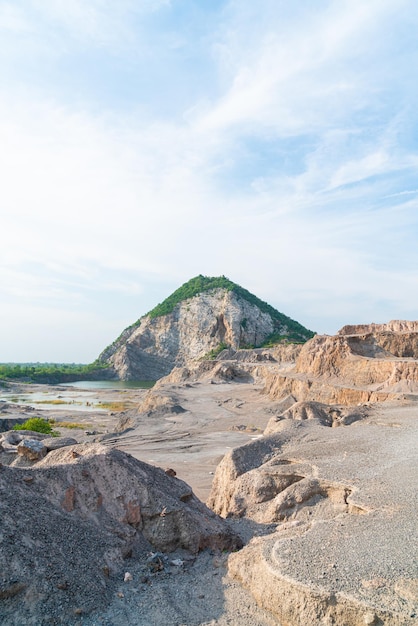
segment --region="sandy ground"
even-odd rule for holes
[[[261,388],[250,384],[240,383],[209,384],[203,383],[194,383],[186,386],[167,385],[158,391],[161,395],[165,394],[184,409],[184,413],[166,415],[157,411],[151,416],[141,415],[135,428],[122,435],[110,443],[142,460],[165,468],[170,467],[176,471],[178,477],[190,484],[198,497],[203,501],[207,499],[216,467],[227,451],[261,436],[271,415],[272,403],[264,396],[260,394]]]
[[[134,416],[137,421],[136,426],[123,434],[105,438],[103,442],[118,448],[145,462],[164,468],[172,467],[176,472],[177,476],[191,485],[196,495],[205,502],[208,497],[215,469],[225,453],[229,450],[261,436],[274,410],[274,404],[265,396],[261,394],[261,387],[244,383],[226,383],[212,384],[196,382],[186,386],[169,384],[160,389],[159,394],[169,396],[186,411],[178,414],[167,414],[157,411],[150,416],[143,414],[137,415],[137,408],[144,400],[148,390],[138,389],[113,390],[109,389],[91,390],[57,386],[17,384],[1,391],[0,398],[10,403],[10,398],[16,399],[19,405],[0,414],[1,417],[23,416],[28,417],[37,416],[56,420],[54,427],[61,435],[72,436],[80,442],[102,440],[103,436],[114,431],[121,416],[126,414]],[[112,403],[124,405],[125,411],[106,410],[98,407]],[[79,424],[80,428],[60,428],[60,422]],[[51,404],[58,399],[69,403],[64,406]]]
[[[105,436],[104,442],[127,452],[141,460],[164,468],[172,467],[180,478],[189,483],[199,498],[206,501],[216,467],[226,451],[261,435],[271,415],[272,405],[254,385],[195,383],[186,387],[169,385],[161,391],[177,401],[186,410],[179,414],[139,415],[136,427],[117,437],[109,436],[116,426],[122,413],[118,411],[97,409],[99,403],[125,403],[125,414],[137,416],[135,407],[143,402],[147,390],[89,390],[38,385],[14,385],[0,391],[0,401],[7,401],[7,407],[2,410],[0,417],[42,417],[56,420],[54,427],[62,435],[71,436],[81,442],[99,440]],[[168,558],[182,557],[183,565],[179,567],[165,566],[162,572],[150,572],[143,562],[131,560],[126,562],[126,568],[133,580],[125,584],[122,572],[120,580],[115,583],[114,601],[105,611],[87,616],[73,616],[68,623],[86,626],[216,626],[277,626],[279,621],[258,606],[251,595],[227,575],[225,555],[205,551],[194,558],[188,558],[183,555],[172,555]],[[244,521],[239,521],[233,526],[245,540],[265,530]],[[66,406],[48,404],[59,397],[69,402]],[[60,428],[59,422],[78,424],[80,428]],[[18,405],[9,406],[10,398],[18,401]],[[43,405],[35,402],[42,396]]]
[[[164,412],[164,407],[149,413],[138,413],[137,408],[143,402],[147,392],[143,390],[86,390],[16,384],[0,393],[0,399],[7,401],[15,397],[23,408],[6,406],[0,418],[16,415],[53,417],[60,434],[74,436],[79,442],[96,440],[125,451],[145,462],[176,471],[178,477],[190,484],[198,497],[207,500],[216,466],[227,451],[261,436],[276,407],[256,385],[244,383],[218,383],[197,382],[185,385],[167,384],[157,392],[182,408],[182,412]],[[276,618],[259,608],[251,595],[226,574],[226,555],[206,551],[194,558],[183,558],[182,566],[174,567],[169,564],[160,572],[149,572],[143,562],[128,560],[125,567],[132,575],[131,582],[115,581],[114,600],[106,611],[88,616],[74,616],[68,623],[87,626],[151,626],[155,625],[172,626],[280,626]],[[367,420],[367,430],[360,422],[353,426],[335,429],[315,430],[314,424],[306,425],[306,435],[300,440],[306,447],[306,459],[311,457],[313,448],[332,451],[333,458],[315,459],[315,469],[328,480],[349,481],[354,488],[370,473],[371,492],[363,491],[364,506],[385,514],[389,520],[393,514],[390,508],[390,486],[396,498],[399,486],[406,485],[405,493],[411,508],[416,497],[405,468],[412,468],[416,449],[410,437],[416,437],[417,403],[407,406],[395,403],[375,405]],[[300,566],[309,554],[309,577],[321,584],[324,578],[323,559],[337,566],[330,570],[333,577],[347,565],[339,563],[338,542],[334,545],[328,535],[304,546],[304,536],[294,545],[286,562],[287,573],[295,579],[300,578]],[[373,569],[391,570],[397,565],[384,562],[388,530],[383,516],[378,538],[365,536],[365,551],[369,556],[361,561],[368,571],[359,573],[358,579],[374,579]],[[252,536],[268,534],[269,528],[242,520],[230,522],[247,543]],[[20,403],[23,392],[37,399],[42,392],[46,400],[65,394],[74,405],[35,404],[36,410],[29,409],[30,401]],[[351,429],[350,441],[357,460],[348,475],[344,465],[349,443],[339,440],[346,428]],[[133,418],[133,427],[118,435],[112,434],[122,416]],[[415,535],[414,515],[399,518],[410,538]],[[121,403],[122,412],[98,407],[99,403]],[[305,450],[293,450],[289,443],[289,458],[305,456]],[[407,579],[418,580],[418,573],[412,563]],[[73,429],[59,427],[60,420],[81,426]],[[314,551],[327,543],[330,557]],[[319,523],[313,530],[318,535],[327,527]],[[358,514],[354,523],[360,526],[366,518]],[[338,518],[330,524],[341,533]],[[399,531],[402,550],[409,550]],[[409,563],[411,555],[407,552],[401,560]],[[382,463],[381,476],[373,470]],[[408,428],[402,440],[397,434]],[[370,431],[367,441],[361,436]],[[411,614],[411,620],[415,623],[416,614]],[[294,560],[295,547],[300,548]],[[373,498],[373,507],[366,499]],[[355,562],[352,571],[360,568]],[[406,466],[397,461],[403,458]]]

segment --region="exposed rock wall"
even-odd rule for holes
[[[295,401],[319,401],[328,404],[335,404],[350,405],[371,402],[384,402],[390,400],[394,400],[401,399],[399,392],[381,391],[373,391],[369,389],[356,388],[354,384],[351,386],[337,383],[331,381],[327,382],[320,379],[312,380],[306,377],[288,375],[278,375],[268,371],[265,376],[265,383],[264,392],[268,394],[272,400],[279,400],[288,396],[292,396]]]
[[[346,325],[338,331],[338,335],[351,335],[386,332],[393,332],[397,333],[402,332],[418,332],[418,321],[400,320],[394,320],[383,324],[374,324],[376,323],[357,325]]]
[[[246,301],[233,292],[222,289],[216,289],[198,295],[177,305],[171,313],[164,316],[151,318],[147,316],[143,318],[138,326],[128,329],[113,347],[102,354],[100,358],[108,361],[120,379],[134,379],[155,380],[166,375],[176,366],[180,366],[193,359],[200,358],[223,343],[235,348],[247,344],[259,345],[275,330],[287,335],[287,326],[277,329],[270,315],[260,310],[257,306]]]
[[[388,325],[352,326],[346,326],[335,336],[316,336],[301,347],[293,368],[284,373],[269,370],[265,372],[266,385],[265,390],[272,398],[277,399],[290,394],[297,400],[315,400],[331,404],[350,404],[390,400],[398,398],[403,394],[418,394],[418,339],[417,322],[392,322]],[[400,330],[387,330],[399,328]]]

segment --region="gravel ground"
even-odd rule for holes
[[[268,613],[259,608],[251,597],[240,585],[229,578],[226,572],[226,563],[227,555],[218,555],[206,550],[195,558],[185,557],[181,555],[169,555],[164,560],[164,570],[153,573],[147,563],[135,564],[127,564],[133,579],[126,583],[122,580],[115,588],[114,599],[108,609],[73,622],[85,626],[200,626],[204,625],[277,626],[278,622]],[[169,565],[177,559],[182,561],[182,565]]]

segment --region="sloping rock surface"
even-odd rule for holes
[[[40,461],[26,469],[0,465],[0,624],[75,623],[75,612],[87,613],[104,606],[108,601],[115,575],[121,571],[124,560],[153,550],[170,551],[181,548],[193,553],[205,548],[234,549],[241,543],[218,517],[197,499],[188,485],[160,469],[147,465],[120,451],[106,448],[98,444],[69,446],[52,451]]]
[[[418,614],[418,574],[415,551],[410,549],[418,540],[416,521],[417,459],[418,422],[416,404],[399,407],[386,404],[350,426],[334,429],[323,426],[317,418],[300,421],[287,419],[280,422],[278,431],[230,452],[218,466],[208,504],[223,516],[246,516],[275,532],[265,537],[256,539],[240,552],[229,557],[230,573],[252,592],[261,606],[272,611],[283,625],[345,624],[351,626],[365,624],[404,625],[415,624]]]
[[[270,420],[263,437],[229,452],[217,467],[208,503],[220,516],[236,518],[249,517],[271,534],[255,539],[240,552],[229,557],[229,572],[253,593],[259,604],[274,613],[282,626],[362,625],[411,626],[418,621],[418,571],[415,551],[410,547],[418,544],[418,528],[416,524],[418,461],[418,359],[416,322],[391,322],[388,326],[348,327],[336,337],[315,337],[303,346],[293,366],[276,371],[269,367],[265,369],[266,389],[276,403],[276,412]]]

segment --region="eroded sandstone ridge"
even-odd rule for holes
[[[185,284],[164,302],[124,331],[119,338],[100,355],[99,359],[110,364],[119,379],[156,380],[168,374],[174,367],[183,365],[193,359],[201,358],[222,346],[229,346],[236,349],[248,345],[259,346],[271,336],[281,337],[302,342],[311,337],[313,333],[224,277],[210,278],[199,276]]]
[[[295,363],[286,372],[270,371],[266,376],[266,391],[272,399],[290,395],[296,400],[311,400],[320,401],[330,404],[350,404],[398,399],[403,395],[418,394],[418,322],[393,321],[388,324],[356,326],[346,326],[335,336],[316,336],[302,347]]]

